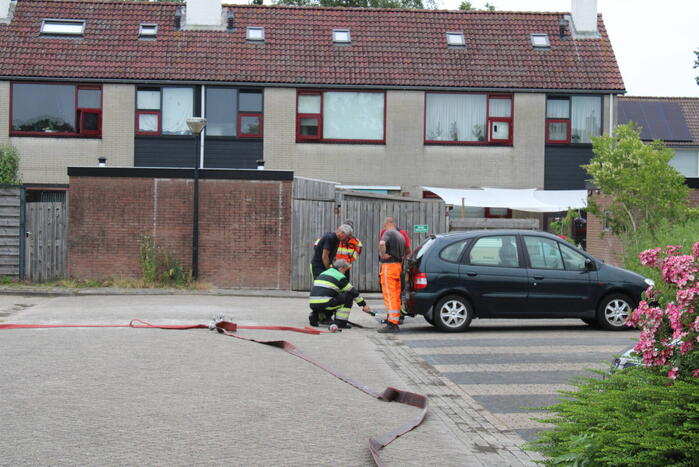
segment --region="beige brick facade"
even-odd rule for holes
[[[133,167],[134,130],[134,99],[135,93],[133,85],[103,84],[103,117],[101,138],[68,138],[34,137],[9,137],[10,119],[9,101],[10,97],[10,82],[0,81],[0,143],[10,143],[19,150],[21,159],[20,169],[24,183],[68,183],[67,166],[96,166],[98,157],[106,157],[109,166]]]
[[[373,185],[398,185],[415,195],[420,185],[462,188],[487,186],[515,188],[544,187],[545,95],[517,93],[514,97],[514,147],[424,145],[424,91],[387,91],[386,106],[386,144],[358,144],[296,143],[295,111],[296,89],[266,88],[265,93],[265,134],[264,157],[267,168],[290,170],[301,176],[337,181],[346,184]]]

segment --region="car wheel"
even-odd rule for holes
[[[597,311],[597,323],[603,328],[609,330],[617,330],[630,329],[624,325],[627,318],[633,311],[633,302],[627,295],[621,294],[612,294],[605,297],[601,302]]]
[[[470,304],[467,299],[458,295],[448,295],[440,300],[435,306],[433,314],[434,324],[438,329],[448,332],[457,332],[465,330],[470,324],[473,317],[473,312]]]

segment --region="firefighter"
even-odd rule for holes
[[[340,328],[350,328],[348,320],[353,300],[368,314],[372,311],[357,289],[352,286],[345,274],[350,267],[346,260],[340,259],[333,262],[333,267],[322,272],[315,280],[310,293],[309,302],[310,307],[309,324],[314,327],[320,324],[330,324],[334,322]],[[335,316],[333,321],[333,313]]]
[[[344,259],[350,265],[350,269],[345,274],[348,279],[350,279],[350,274],[353,263],[358,259],[363,247],[362,243],[352,234],[339,243],[335,257],[337,259]],[[354,229],[354,225],[352,220],[346,220],[343,224],[348,225]]]

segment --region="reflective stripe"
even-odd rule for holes
[[[331,298],[333,297],[310,297],[309,299],[309,303],[313,304],[317,304],[326,303],[333,299]]]
[[[319,279],[316,279],[313,284],[314,287],[321,287],[328,288],[334,290],[339,290],[339,286],[331,282]]]
[[[336,310],[336,319],[347,320],[349,317],[351,309],[344,307],[342,307]]]
[[[351,283],[348,283],[347,285],[340,290],[340,292],[346,292],[352,289],[353,287]]]

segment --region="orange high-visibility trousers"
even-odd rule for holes
[[[380,277],[381,279],[381,287],[385,306],[388,314],[387,318],[390,323],[399,324],[401,301],[401,274],[402,266],[400,262],[396,263],[381,263]]]

